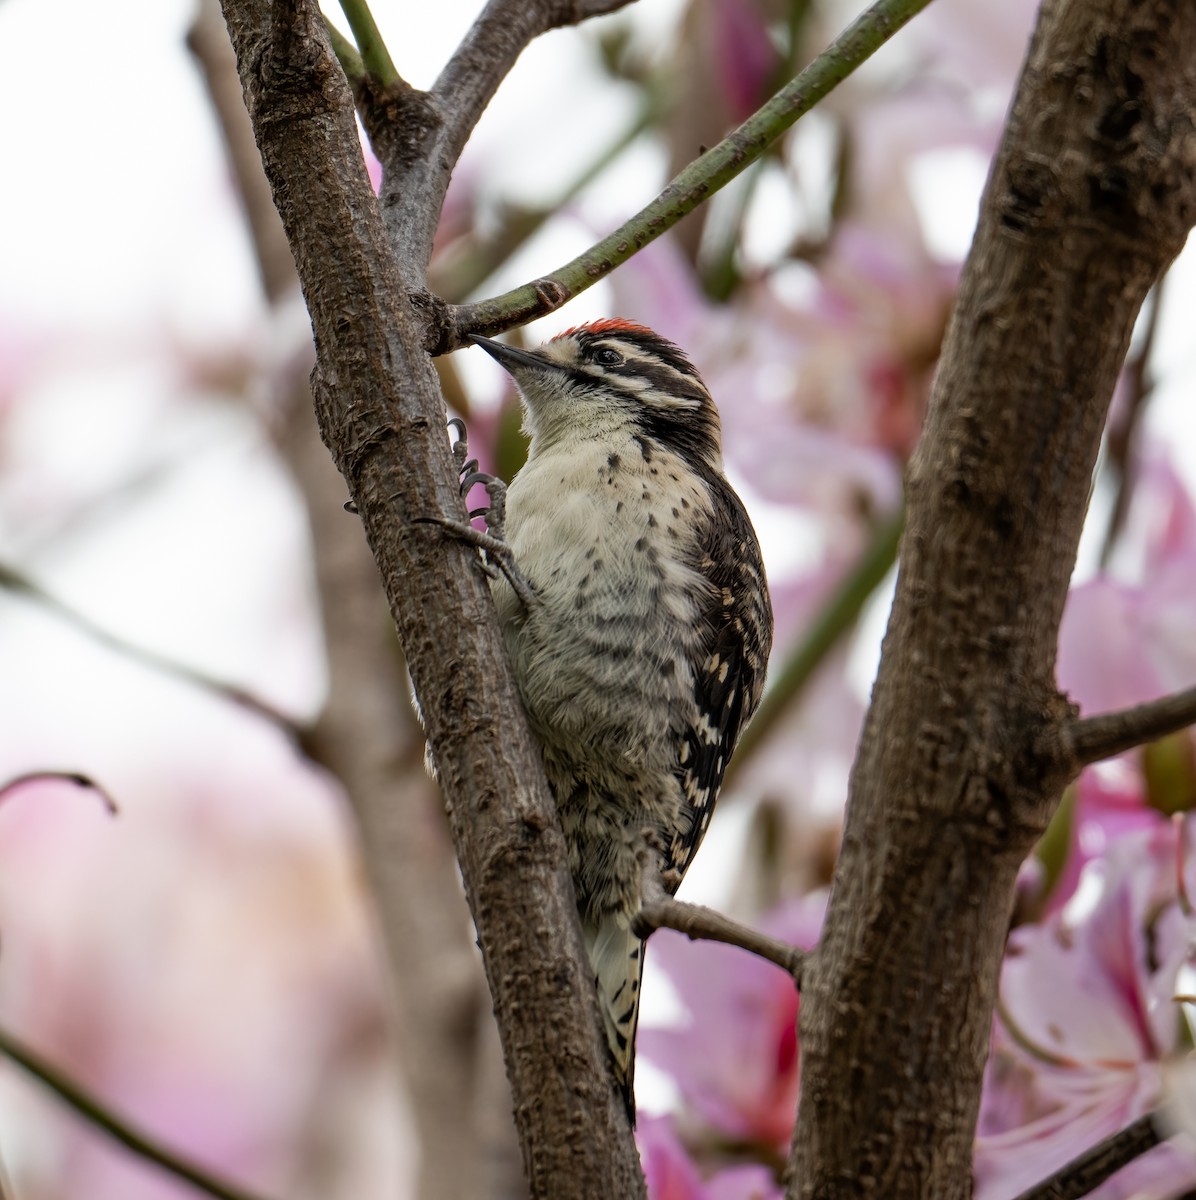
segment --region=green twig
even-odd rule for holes
[[[361,56],[356,47],[325,15],[324,23],[333,50],[352,89],[356,92],[366,79],[366,69]]]
[[[359,50],[364,72],[383,88],[388,88],[401,82],[399,74],[392,60],[370,10],[366,0],[340,0],[341,6]]]
[[[660,89],[651,87],[633,122],[608,146],[550,204],[530,210],[520,210],[510,215],[504,226],[494,238],[458,256],[448,255],[443,263],[433,265],[433,286],[439,295],[449,298],[465,296],[477,288],[532,237],[552,215],[571,202],[629,148],[658,119],[663,107]]]
[[[766,738],[842,635],[852,626],[867,601],[895,562],[903,525],[903,512],[876,528],[872,541],[855,567],[842,581],[773,680],[758,710],[746,729],[725,778],[729,781]]]
[[[159,1145],[151,1138],[112,1113],[107,1106],[9,1035],[6,1031],[0,1029],[0,1053],[35,1077],[86,1120],[134,1153],[218,1200],[259,1200],[253,1194],[214,1177],[205,1170]]]
[[[910,19],[929,4],[930,0],[878,0],[822,54],[732,133],[684,169],[657,198],[608,237],[553,273],[494,298],[450,310],[437,352],[445,352],[459,347],[468,333],[494,334],[547,314],[597,282],[683,218],[759,158],[778,137],[876,51]]]

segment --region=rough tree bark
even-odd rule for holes
[[[532,1195],[568,1198],[643,1196],[643,1179],[625,1115],[611,1082],[592,980],[584,962],[564,850],[547,787],[508,671],[486,582],[475,552],[417,521],[424,516],[464,514],[449,456],[442,399],[423,342],[424,328],[408,297],[422,282],[405,274],[389,243],[364,170],[349,91],[313,3],[225,0],[223,6],[262,157],[294,256],[313,324],[318,359],[313,388],[320,428],[358,506],[397,625],[439,771],[501,1031]],[[427,107],[408,95],[407,102],[427,115]]]
[[[941,360],[925,431],[909,470],[907,527],[883,658],[852,778],[846,828],[822,943],[806,968],[801,1016],[802,1092],[788,1196],[805,1200],[874,1197],[890,1200],[956,1200],[971,1194],[971,1154],[992,1012],[1016,874],[1078,766],[1068,734],[1073,711],[1053,681],[1057,636],[1106,412],[1140,303],[1182,245],[1196,214],[1196,8],[1184,0],[1047,0],[990,181]]]
[[[302,739],[307,755],[339,780],[354,814],[389,973],[394,1028],[404,1084],[412,1097],[411,1114],[419,1150],[415,1192],[424,1200],[457,1200],[461,1197],[519,1195],[525,1186],[483,977],[439,793],[423,767],[423,738],[410,703],[408,682],[376,568],[359,523],[344,513],[345,485],[317,432],[305,367],[279,380],[281,421],[275,432],[307,511],[330,684],[320,717]],[[232,50],[218,0],[202,0],[187,41],[203,72],[248,219],[265,299],[276,310],[294,301],[298,283],[293,259],[257,151]]]

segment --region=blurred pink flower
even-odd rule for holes
[[[1181,1017],[1175,999],[1178,972],[1190,956],[1194,925],[1177,887],[1181,869],[1188,887],[1195,881],[1188,831],[1175,823],[1125,835],[1103,858],[1089,863],[1071,904],[1039,925],[1019,927],[1011,933],[1003,973],[976,1145],[977,1200],[1005,1200],[1052,1173],[1069,1160],[1157,1105],[1161,1089],[1161,1063],[1179,1050]],[[1124,1195],[1170,1196],[1176,1186],[1196,1184],[1196,1160],[1172,1146],[1148,1156],[1095,1194],[1105,1200]],[[1160,1158],[1166,1161],[1168,1192],[1134,1191],[1159,1168]]]
[[[799,1083],[797,1029],[799,997],[791,979],[777,967],[736,948],[710,942],[691,942],[681,935],[661,931],[653,941],[653,951],[688,1010],[689,1020],[683,1028],[650,1028],[639,1031],[638,1051],[668,1074],[677,1085],[688,1113],[720,1135],[773,1148],[787,1144],[795,1117]],[[825,909],[826,894],[818,893],[782,906],[760,924],[766,932],[807,949],[816,943]]]
[[[1127,562],[1120,556],[1118,576],[1104,574],[1071,590],[1061,626],[1057,672],[1060,684],[1086,713],[1132,706],[1196,682],[1196,618],[1191,601],[1196,591],[1196,507],[1162,447],[1148,445],[1141,457],[1123,543],[1134,550],[1137,561]]]
[[[1107,855],[1112,847],[1134,833],[1159,829],[1167,824],[1166,816],[1145,804],[1145,791],[1140,769],[1123,759],[1099,764],[1085,771],[1077,782],[1071,817],[1071,837],[1062,870],[1052,889],[1048,905],[1051,912],[1060,908],[1071,899],[1088,864]]]
[[[704,1178],[680,1141],[669,1118],[658,1117],[641,1119],[636,1135],[646,1180],[649,1200],[779,1200],[781,1192],[768,1168],[751,1165],[726,1167]]]
[[[122,809],[113,819],[60,782],[31,785],[0,810],[0,1019],[12,1032],[155,1137],[231,1179],[283,1195],[314,1167],[313,1156],[361,1151],[375,1112],[399,1121],[392,1099],[379,1105],[376,1079],[395,1089],[371,933],[346,825],[325,783],[275,740],[233,714],[226,722],[196,720],[187,728],[197,747],[160,746],[163,762],[104,773]],[[36,1136],[43,1158],[29,1167],[28,1194],[135,1200],[181,1195],[174,1180],[119,1149],[21,1080],[22,1091],[4,1106],[17,1143]],[[376,1181],[364,1195],[382,1195],[395,1177],[395,1137],[380,1158],[371,1152]],[[315,1147],[310,1130],[341,1119],[341,1108],[352,1137]]]
[[[705,54],[711,62],[716,83],[723,96],[729,120],[737,124],[746,119],[767,99],[780,65],[780,57],[769,35],[761,5],[754,0],[707,0],[704,9],[703,35],[706,42]]]

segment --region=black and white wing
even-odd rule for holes
[[[721,475],[710,478],[713,512],[708,527],[701,532],[698,568],[711,584],[711,601],[701,624],[702,634],[693,668],[695,684],[693,719],[682,734],[677,773],[682,789],[685,816],[672,841],[667,886],[674,891],[698,850],[709,823],[727,765],[743,728],[757,707],[762,692],[773,633],[773,619],[759,544],[742,503]]]

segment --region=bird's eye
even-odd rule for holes
[[[614,366],[624,363],[624,356],[612,348],[599,348],[593,352],[592,360],[595,364],[603,366]]]

